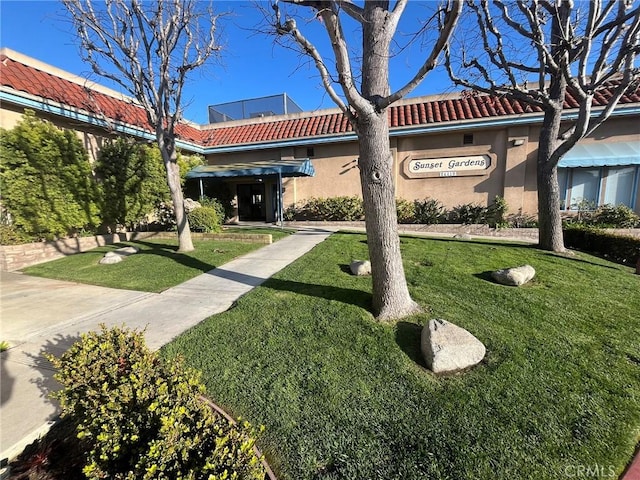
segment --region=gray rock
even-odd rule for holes
[[[370,261],[351,261],[350,268],[353,275],[360,276],[364,276],[371,275],[371,266]]]
[[[463,234],[456,234],[452,237],[455,239],[460,239],[469,240],[472,238],[470,234],[465,233]]]
[[[135,247],[130,246],[126,247],[123,247],[116,250],[107,252],[99,262],[101,264],[113,264],[121,262],[125,257],[138,253],[139,249]]]
[[[109,252],[98,262],[101,264],[113,264],[121,262],[123,258],[123,256],[115,254],[112,253],[114,252]],[[113,254],[111,255],[108,254]]]
[[[199,202],[189,198],[184,198],[184,208],[186,213],[190,213],[192,211],[197,208],[199,208],[202,206]]]
[[[484,358],[486,351],[484,344],[466,330],[445,320],[439,319],[432,319],[423,328],[421,338],[421,350],[428,368],[435,373],[451,373],[469,368],[477,364]]]
[[[499,270],[492,272],[492,278],[497,282],[504,285],[513,286],[520,286],[530,281],[535,275],[535,269],[529,265],[524,265],[522,266]]]
[[[135,247],[131,246],[126,246],[128,247],[123,247],[116,250],[112,252],[107,252],[109,253],[113,253],[122,256],[127,256],[138,253],[139,249]]]

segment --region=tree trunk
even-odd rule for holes
[[[537,167],[538,216],[539,228],[539,248],[556,252],[561,252],[565,251],[563,239],[562,224],[560,208],[559,188],[557,178],[557,166],[559,159],[557,152],[562,112],[567,86],[567,82],[562,72],[562,68],[568,64],[567,53],[563,46],[563,34],[568,30],[572,2],[564,0],[558,4],[558,15],[552,17],[551,36],[552,43],[551,52],[555,63],[561,67],[550,72],[550,80],[548,94],[548,103],[546,107],[539,141]]]
[[[373,312],[379,320],[394,320],[419,312],[420,307],[410,296],[406,282],[400,249],[393,177],[393,163],[390,150],[387,110],[376,107],[376,101],[389,95],[389,45],[392,33],[386,26],[388,19],[388,1],[369,0],[364,6],[363,39],[362,96],[369,101],[367,106],[358,108],[354,126],[358,136],[360,157],[359,162],[361,185],[363,197],[368,248],[372,270],[373,288]]]
[[[565,251],[563,238],[562,221],[560,210],[559,188],[557,177],[557,166],[550,167],[548,166],[539,166],[537,173],[538,191],[538,212],[539,234],[539,247],[542,249],[557,252],[561,252]]]
[[[565,251],[563,239],[562,220],[560,213],[560,199],[557,175],[557,162],[554,158],[559,130],[562,110],[560,105],[556,108],[548,109],[545,114],[539,140],[537,164],[538,221],[539,225],[539,247],[546,250],[557,252]]]
[[[410,296],[405,277],[400,248],[392,169],[393,164],[390,151],[387,112],[373,114],[363,122],[359,121],[358,132],[360,153],[359,166],[365,214],[367,241],[372,269],[373,287],[373,311],[379,320],[393,320],[417,313],[421,310],[419,306]]]
[[[167,178],[167,182],[173,204],[177,227],[178,232],[179,252],[187,252],[194,251],[188,219],[184,207],[184,199],[180,181],[179,168],[177,162],[177,154],[175,148],[175,137],[165,132],[161,134],[158,142],[165,167]]]

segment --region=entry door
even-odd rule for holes
[[[255,184],[241,184],[237,185],[238,206],[239,220],[244,221],[266,221],[265,194],[265,185],[262,183],[257,183]]]

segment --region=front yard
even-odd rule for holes
[[[262,247],[260,243],[247,243],[231,240],[194,240],[195,251],[185,253],[177,253],[177,239],[155,238],[135,240],[97,248],[81,253],[22,269],[25,274],[115,288],[154,292],[160,292],[215,268],[233,259]],[[133,246],[139,249],[139,253],[130,256],[120,263],[102,266],[99,262],[106,252],[112,251],[124,246]],[[274,242],[290,234],[291,230],[283,230],[272,228],[253,229],[239,228],[228,228],[224,233],[253,234],[271,234]]]
[[[333,236],[245,297],[231,310],[202,322],[163,349],[164,356],[184,355],[189,364],[203,371],[210,396],[234,415],[267,426],[260,443],[280,479],[318,479],[554,479],[574,477],[579,468],[598,466],[599,472],[621,474],[640,439],[640,280],[631,269],[583,254],[568,258],[517,244],[409,238],[402,239],[405,268],[412,295],[425,309],[425,313],[394,324],[378,324],[369,313],[371,279],[353,277],[347,272],[350,260],[366,258],[365,235],[342,233]],[[468,330],[487,345],[487,356],[481,365],[462,375],[436,377],[424,368],[419,349],[420,327],[431,318],[444,318]],[[490,281],[488,271],[528,263],[538,271],[533,282],[521,288],[500,286]]]

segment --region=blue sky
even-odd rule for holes
[[[207,105],[278,94],[286,92],[304,111],[334,107],[321,85],[314,66],[295,52],[274,43],[273,38],[256,32],[263,17],[252,1],[214,1],[214,10],[227,13],[221,21],[221,41],[224,46],[220,59],[193,73],[185,90],[184,102],[186,119],[199,123],[207,123]],[[9,48],[80,76],[87,76],[90,68],[79,59],[78,49],[63,7],[59,2],[51,0],[32,1],[0,0],[0,46]],[[395,89],[414,73],[426,56],[420,41],[403,48],[406,42],[419,27],[421,20],[429,17],[427,11],[435,2],[410,2],[399,29],[398,44],[403,53],[393,60],[391,83]],[[444,72],[432,72],[412,96],[433,94],[451,91],[450,83]],[[308,10],[297,9],[308,16],[298,22],[322,51],[326,35],[320,23],[309,19]],[[96,82],[113,87],[106,80],[92,77]],[[345,29],[348,35],[353,26],[348,24]]]

